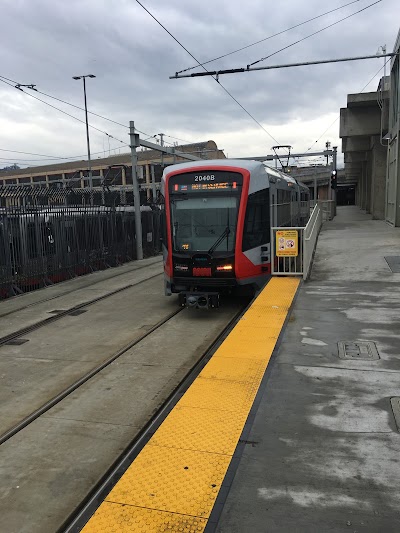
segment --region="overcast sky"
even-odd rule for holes
[[[339,107],[346,107],[346,94],[359,92],[373,78],[365,91],[376,90],[383,64],[383,58],[347,63],[303,67],[221,76],[219,81],[263,127],[265,131],[241,109],[211,77],[169,80],[175,72],[192,66],[196,63],[135,0],[1,0],[0,75],[9,79],[12,86],[0,82],[0,168],[14,162],[22,166],[49,163],[44,157],[7,152],[11,150],[63,157],[83,156],[87,153],[85,125],[15,89],[12,83],[34,84],[45,93],[83,108],[83,82],[72,80],[73,75],[94,74],[97,78],[87,80],[88,110],[127,125],[133,119],[137,128],[150,136],[163,132],[168,143],[213,140],[230,157],[269,154],[274,144],[289,144],[297,154],[308,149],[323,150],[328,139],[341,150],[338,120],[324,133],[339,115]],[[348,3],[351,0],[334,0],[328,3],[317,0],[250,0],[246,2],[235,0],[141,0],[145,7],[201,62],[233,51]],[[372,7],[273,56],[256,66],[374,54],[385,44],[391,52],[399,29],[399,0],[383,0]],[[245,66],[371,4],[374,0],[359,0],[348,6],[206,66],[211,70]],[[89,115],[90,124],[112,136],[90,129],[92,159],[120,150],[127,151],[128,129]],[[82,120],[85,112],[28,90],[34,95]]]

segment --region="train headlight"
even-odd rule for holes
[[[225,265],[223,265],[217,266],[216,270],[220,272],[225,272],[232,271],[233,269],[233,265],[229,264]]]

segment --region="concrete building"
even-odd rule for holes
[[[340,110],[340,136],[342,140],[342,150],[344,154],[345,170],[345,180],[356,185],[356,201],[358,205],[372,215],[376,219],[384,219],[385,213],[386,168],[387,144],[383,139],[388,132],[389,90],[389,78],[382,79],[376,92],[353,94],[347,95],[347,107]]]
[[[400,29],[399,31],[393,52],[398,54],[392,58],[391,63],[390,89],[391,95],[389,113],[388,147],[387,168],[386,195],[386,221],[392,225],[396,226],[400,226],[400,147],[399,139],[400,131],[400,61],[399,57],[400,47]]]
[[[308,167],[300,167],[291,169],[290,175],[303,183],[310,188],[311,199],[326,200],[334,199],[331,187],[331,174],[332,170],[331,166],[321,165],[320,166]],[[347,189],[349,188],[347,183],[345,183],[345,173],[344,169],[338,169],[338,175],[337,177],[340,188]]]
[[[344,155],[346,181],[355,185],[356,189],[356,203],[364,210],[372,215],[374,219],[384,219],[393,226],[400,226],[400,173],[399,158],[400,96],[400,84],[399,55],[391,59],[390,75],[382,78],[375,92],[355,94],[349,94],[347,98],[347,107],[340,110],[340,136],[342,140],[342,151]],[[393,51],[398,54],[400,49],[400,30]]]

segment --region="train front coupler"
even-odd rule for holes
[[[218,292],[180,292],[179,295],[179,305],[183,307],[199,309],[203,309],[218,308],[220,304],[220,296]]]

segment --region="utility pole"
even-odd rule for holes
[[[154,165],[151,165],[151,177],[152,195],[152,200],[154,204],[156,201],[157,193],[156,189],[155,172]]]
[[[332,200],[333,194],[331,187],[328,187],[328,200]],[[329,171],[329,155],[328,152],[326,155],[326,166]],[[326,141],[326,144],[325,144],[327,152],[330,150],[331,143],[328,141]]]
[[[337,148],[335,145],[333,148],[333,170],[337,170]]]
[[[90,197],[91,205],[93,205],[93,183],[91,163],[90,144],[89,137],[88,114],[87,109],[86,86],[86,79],[87,77],[91,78],[95,78],[96,76],[92,74],[88,74],[90,75],[76,76],[73,77],[74,80],[78,80],[83,79],[84,99],[85,112],[86,132],[87,143],[88,159],[89,186],[90,192]]]
[[[160,144],[162,148],[164,146],[164,142],[163,138],[165,134],[161,133],[157,134],[160,136]],[[162,151],[161,153],[161,163],[162,167],[164,163],[164,155]]]
[[[326,143],[326,150],[329,150],[331,145],[331,144],[328,140]],[[326,164],[328,167],[329,163],[329,156],[327,153],[326,158]]]
[[[134,121],[130,121],[130,146],[131,150],[132,172],[132,177],[134,201],[135,216],[136,250],[136,255],[138,260],[143,259],[142,229],[141,213],[140,208],[140,197],[137,173],[137,162],[138,160],[136,152],[136,148],[140,146],[139,134],[135,133]]]
[[[336,180],[338,179],[337,168],[337,147],[335,146],[333,147],[333,151],[332,170],[335,171],[336,171]],[[334,213],[336,217],[336,190],[332,190],[332,200],[334,200],[335,201],[334,206]]]

